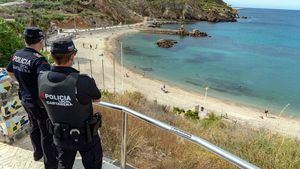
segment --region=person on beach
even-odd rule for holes
[[[267,109],[266,108],[264,112],[266,117],[268,116],[269,110]]]
[[[169,93],[169,92],[166,88],[165,83],[161,89],[164,93]]]
[[[85,43],[83,43],[83,48],[85,48]]]
[[[52,43],[51,50],[51,54],[56,66],[51,67],[51,70],[41,73],[38,79],[39,96],[50,118],[47,124],[49,132],[53,134],[54,142],[57,148],[58,154],[58,169],[71,169],[73,166],[77,151],[79,151],[81,155],[83,164],[85,169],[101,169],[103,154],[98,130],[101,126],[101,116],[99,113],[93,114],[92,102],[100,102],[101,94],[93,78],[82,74],[72,67],[77,50],[72,40],[70,39],[58,39]]]
[[[46,120],[49,118],[46,111],[39,98],[38,91],[38,76],[41,71],[46,71],[50,69],[50,65],[45,58],[40,52],[44,46],[44,34],[42,30],[36,27],[29,27],[25,28],[24,35],[26,46],[25,48],[16,52],[12,57],[7,67],[7,70],[12,78],[16,78],[19,83],[19,97],[21,101],[24,108],[28,115],[30,123],[30,137],[33,148],[33,157],[35,161],[37,161],[44,157],[44,169],[57,169],[56,151],[53,143],[53,139],[52,135],[48,131],[46,126]]]
[[[92,49],[92,45],[90,43],[90,49]]]

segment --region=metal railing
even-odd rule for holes
[[[207,141],[199,137],[193,135],[177,128],[169,125],[138,112],[123,106],[113,104],[105,102],[98,102],[100,103],[95,103],[96,105],[121,111],[122,115],[121,144],[121,169],[125,169],[126,167],[126,148],[127,126],[127,114],[128,114],[136,118],[146,122],[150,124],[165,130],[176,135],[194,143],[202,147],[223,159],[235,165],[240,168],[251,169],[256,169],[260,168],[230,153]]]

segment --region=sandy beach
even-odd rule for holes
[[[203,103],[204,97],[204,93],[197,93],[186,91],[173,85],[150,78],[134,72],[126,68],[122,68],[120,64],[115,60],[116,80],[116,92],[131,91],[138,91],[144,94],[148,100],[152,101],[156,100],[160,104],[178,107],[186,109],[191,109],[197,105],[205,105],[206,109],[219,115],[223,115],[227,114],[229,120],[256,129],[266,129],[271,132],[294,137],[300,139],[300,120],[285,117],[281,117],[269,114],[267,119],[264,115],[264,110],[246,106],[208,96],[205,104]],[[75,69],[80,69],[81,73],[92,75],[96,81],[99,88],[109,90],[110,92],[114,92],[114,81],[113,60],[119,52],[119,43],[118,39],[122,36],[131,33],[135,33],[139,31],[133,27],[123,26],[125,27],[112,28],[89,33],[90,32],[81,32],[74,40],[78,49],[77,58],[74,65]],[[164,93],[160,88],[165,84],[169,93]],[[103,76],[103,69],[104,68],[104,79]],[[102,69],[102,64],[105,66]]]

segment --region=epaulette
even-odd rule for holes
[[[85,77],[87,77],[92,78],[87,74],[80,74],[80,76]]]

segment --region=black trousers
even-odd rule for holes
[[[68,146],[64,146],[62,147],[58,145],[57,144],[58,158],[58,169],[72,169],[75,159],[78,150],[82,158],[82,163],[85,169],[101,169],[102,167],[102,159],[103,157],[101,143],[98,135],[91,143],[86,143],[83,147],[80,142],[79,144],[81,144],[81,146],[72,146],[72,144]],[[68,142],[70,140],[63,140]]]
[[[34,156],[39,157],[44,157],[44,161],[45,169],[56,169],[57,167],[57,153],[55,145],[54,147],[53,137],[48,131],[46,127],[46,121],[48,117],[46,110],[42,108],[36,106],[32,106],[32,104],[29,104],[23,103],[23,106],[28,114],[29,119],[30,123],[30,135],[31,141],[34,151]]]

